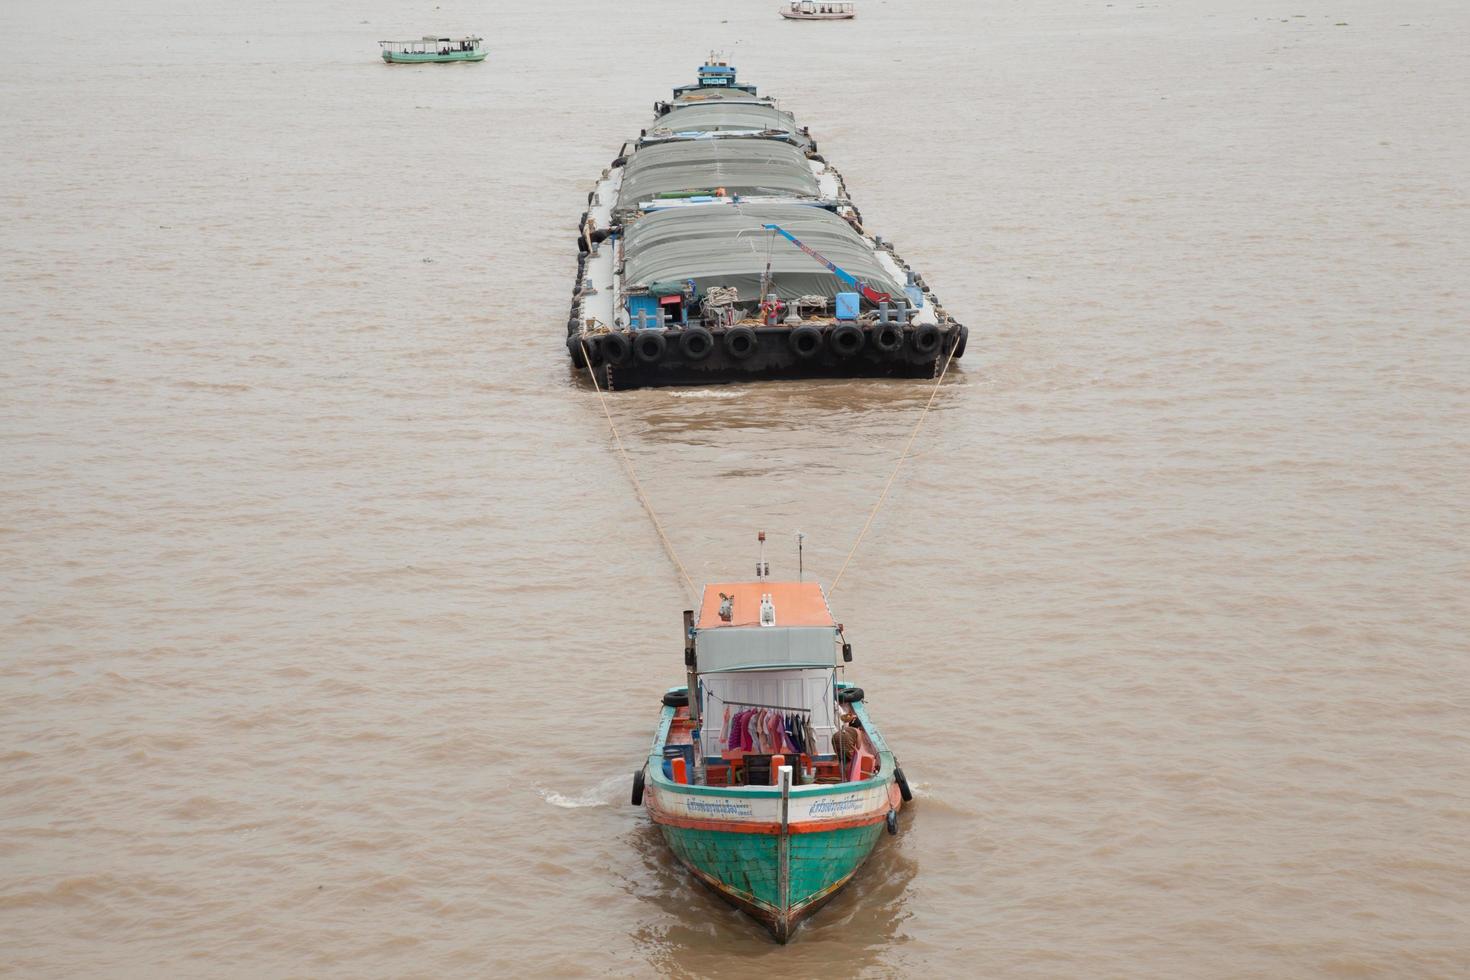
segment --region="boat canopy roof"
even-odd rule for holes
[[[785,670],[819,668],[834,669],[837,659],[837,636],[835,627],[753,627],[699,631],[696,641],[697,670],[701,675],[720,672],[752,670]]]
[[[624,288],[693,280],[698,294],[715,285],[737,288],[742,300],[759,300],[761,277],[769,257],[772,276],[769,289],[784,301],[815,295],[829,298],[852,289],[832,272],[784,239],[769,240],[776,233],[764,230],[763,224],[777,224],[845,270],[880,291],[902,297],[903,289],[878,262],[872,246],[841,218],[818,206],[773,203],[684,207],[649,213],[628,227],[624,244]]]
[[[696,628],[698,668],[701,674],[745,670],[785,670],[801,668],[834,668],[836,663],[837,629],[820,586],[813,582],[741,582],[712,584],[706,587]],[[761,599],[769,595],[775,614],[775,625],[759,626]],[[721,618],[720,611],[728,598],[730,606],[730,621]]]
[[[716,103],[682,105],[661,116],[648,131],[649,137],[666,137],[681,134],[717,133],[722,131],[767,132],[778,132],[793,140],[806,144],[810,141],[800,134],[793,115],[772,106],[753,103]]]
[[[788,143],[771,140],[709,140],[662,143],[638,148],[626,164],[615,211],[625,215],[638,210],[640,203],[657,197],[712,193],[718,188],[725,188],[728,195],[818,199],[820,186],[803,152]]]
[[[434,44],[443,43],[479,43],[484,39],[479,36],[449,37],[440,37],[432,35],[425,35],[421,37],[407,40],[386,40],[377,42],[381,45]]]
[[[726,629],[745,626],[758,626],[761,597],[768,594],[775,608],[777,624],[783,627],[836,627],[821,586],[815,582],[758,582],[712,583],[705,587],[696,629]],[[731,599],[731,617],[728,622],[720,618],[720,609],[727,596]]]

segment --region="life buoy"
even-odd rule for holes
[[[643,799],[645,783],[645,775],[644,770],[640,769],[634,773],[631,797],[631,804],[635,806],[641,805]]]
[[[861,328],[852,323],[842,323],[834,327],[829,338],[829,343],[833,351],[840,357],[849,357],[861,350],[864,340]]]
[[[617,332],[602,335],[602,340],[600,346],[602,355],[606,362],[615,366],[620,366],[626,363],[632,352],[632,346],[630,340],[625,334]]]
[[[687,689],[679,689],[679,690],[667,692],[663,695],[661,701],[664,706],[675,707],[687,706],[688,702],[688,694]]]
[[[724,338],[724,349],[729,356],[736,360],[744,360],[754,354],[758,347],[758,339],[756,333],[750,327],[738,326],[727,331]]]
[[[918,327],[913,334],[913,345],[916,352],[922,355],[927,355],[935,352],[941,343],[942,335],[938,327],[933,324],[925,324]]]
[[[712,352],[714,345],[713,336],[710,331],[701,326],[694,326],[683,331],[679,339],[679,349],[684,358],[690,361],[699,361],[704,359]]]
[[[822,338],[820,330],[816,327],[809,325],[802,325],[792,329],[788,342],[791,350],[795,356],[801,359],[808,359],[814,356],[821,350]]]
[[[633,345],[635,355],[640,362],[652,365],[661,360],[667,348],[667,341],[661,332],[650,330],[637,332]]]

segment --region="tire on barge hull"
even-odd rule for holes
[[[703,327],[627,333],[618,331],[597,335],[598,345],[590,347],[594,368],[600,367],[598,382],[616,390],[658,386],[719,384],[757,380],[790,380],[820,378],[935,378],[952,349],[958,357],[965,339],[963,326],[950,322],[944,329],[931,324],[912,327],[873,325],[867,332],[853,324],[843,324],[826,335],[810,324],[795,327],[736,327],[711,331]],[[834,348],[833,335],[849,335],[846,328],[856,335],[856,348],[849,353]],[[814,334],[818,342],[809,353],[802,348]],[[660,349],[658,358],[647,356],[655,348]]]

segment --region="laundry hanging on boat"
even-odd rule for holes
[[[813,742],[809,721],[803,713],[783,712],[775,709],[758,707],[745,708],[731,715],[728,706],[721,725],[720,742],[722,749],[760,754],[787,753],[795,754],[810,753]]]

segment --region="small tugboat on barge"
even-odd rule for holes
[[[838,171],[820,155],[808,129],[749,84],[737,82],[736,69],[712,55],[693,84],[676,87],[670,100],[655,103],[655,121],[615,157],[590,194],[578,231],[579,262],[568,324],[567,348],[576,368],[591,368],[598,385],[611,389],[763,379],[825,377],[935,377],[946,359],[962,357],[969,332],[949,315],[921,276],[899,257],[891,243],[868,233]]]
[[[865,862],[885,829],[897,833],[897,813],[912,796],[903,773],[867,711],[862,690],[837,678],[838,667],[851,659],[851,651],[818,583],[770,581],[763,558],[755,581],[707,585],[697,619],[692,610],[684,613],[686,686],[665,692],[658,728],[646,764],[634,776],[632,803],[643,805],[673,852],[697,879],[765,925],[780,944],[789,941],[797,925],[838,892]]]

